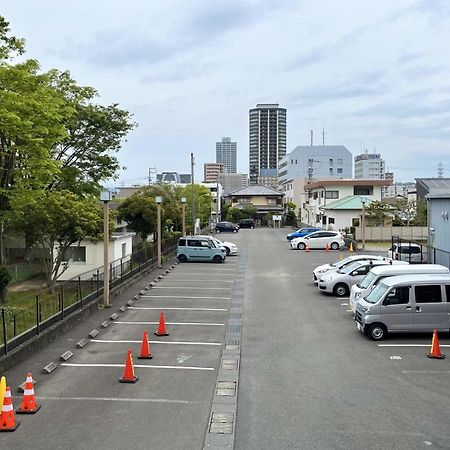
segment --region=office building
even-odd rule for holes
[[[163,172],[159,174],[157,174],[157,182],[163,182],[178,185],[188,184],[191,183],[191,175],[189,174],[180,174],[176,172]]]
[[[286,154],[286,108],[280,108],[278,104],[257,104],[256,107],[249,110],[249,168],[250,184],[253,185],[265,183],[276,184],[277,179],[279,162]]]
[[[224,168],[223,164],[215,163],[205,163],[204,166],[204,183],[213,183],[217,182],[218,175],[224,172]]]
[[[237,173],[237,142],[232,142],[230,137],[223,137],[221,142],[216,142],[216,163],[223,165],[225,172],[230,173]]]
[[[354,158],[355,166],[354,164],[355,172],[355,179],[385,179],[385,163],[380,154],[376,153],[369,153],[366,151],[365,153],[358,155]]]

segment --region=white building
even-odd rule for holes
[[[221,215],[221,199],[223,195],[223,190],[222,185],[218,182],[214,183],[199,183],[203,186],[207,187],[211,194],[211,217],[210,222],[213,223],[220,221]]]
[[[375,153],[368,153],[367,151],[364,153],[356,156],[354,160],[355,174],[355,179],[385,179],[385,161],[381,158],[381,154]]]

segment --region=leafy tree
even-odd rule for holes
[[[201,225],[204,226],[208,225],[211,215],[211,194],[210,190],[206,187],[198,184],[194,184],[195,216],[200,219]],[[186,216],[187,224],[192,224],[192,185],[188,185],[181,189],[179,198],[185,197],[187,201]]]
[[[427,220],[428,210],[427,201],[423,199],[421,199],[417,201],[417,205],[416,216],[414,220],[413,219],[413,224],[416,226],[427,226]]]
[[[370,203],[365,209],[365,213],[371,221],[376,225],[384,225],[386,220],[390,217],[391,207],[387,204],[377,200]]]
[[[257,212],[257,208],[251,205],[247,205],[243,207],[241,211],[242,213],[242,217],[243,219],[248,218],[253,218],[256,216]]]
[[[6,289],[8,285],[11,280],[11,276],[9,272],[7,267],[3,266],[0,266],[0,290],[3,291],[7,292]],[[1,299],[1,303],[6,303],[7,298],[6,297]]]
[[[70,247],[84,239],[91,238],[99,241],[103,236],[103,217],[100,205],[95,197],[84,198],[80,199],[77,195],[68,191],[41,191],[33,191],[27,195],[15,196],[12,200],[16,219],[15,223],[18,230],[25,232],[30,236],[32,241],[41,254],[44,267],[46,273],[48,286],[53,286],[58,277],[67,270],[68,265],[64,260],[65,253]]]
[[[245,217],[241,209],[233,207],[230,207],[227,212],[227,214],[226,219],[231,222],[237,223],[238,222]]]
[[[402,225],[406,220],[406,225],[409,226],[411,221],[416,217],[417,213],[417,202],[414,200],[408,200],[405,198],[397,201],[395,206],[397,210],[397,215],[401,220]]]
[[[4,17],[0,15],[0,64],[4,61],[12,58],[17,55],[20,55],[24,53],[25,40],[17,38],[8,36],[9,30],[9,24]]]
[[[286,203],[286,224],[289,225],[296,225],[297,221],[297,216],[296,218],[295,210],[297,206],[294,202],[290,201]]]

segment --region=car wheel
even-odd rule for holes
[[[187,258],[186,255],[182,254],[178,255],[178,261],[181,263],[187,262]]]
[[[338,284],[334,287],[334,294],[339,297],[344,297],[342,296],[348,295],[349,291],[348,287],[346,284],[342,283]]]
[[[216,229],[216,233],[220,233],[220,229]]]
[[[300,243],[298,244],[297,245],[297,249],[300,250],[304,250],[306,246],[305,243]]]
[[[237,233],[238,230],[234,229],[233,228],[233,233]]]
[[[225,260],[219,255],[215,255],[213,258],[213,262],[217,263],[221,263]]]
[[[338,250],[340,247],[338,243],[336,242],[332,242],[330,248],[333,250]]]
[[[225,247],[227,257],[230,253],[230,249],[227,247]]]
[[[373,324],[367,327],[366,326],[365,332],[366,334],[371,340],[378,341],[385,339],[387,334],[387,330],[385,326],[382,324]]]
[[[254,226],[249,227],[252,229],[254,229]]]

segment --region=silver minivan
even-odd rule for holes
[[[373,267],[361,281],[351,287],[349,303],[354,314],[356,311],[356,305],[359,299],[368,295],[370,292],[379,282],[388,277],[401,275],[416,274],[449,274],[449,269],[444,266],[436,264],[408,264],[403,266],[398,267],[398,265],[390,266],[381,266]]]
[[[431,332],[435,330],[448,332],[450,328],[450,282],[450,275],[413,274],[415,275],[403,275],[386,278],[380,282],[366,297],[359,300],[356,309],[355,319],[358,329],[363,332],[373,340],[383,340],[389,332],[397,333],[418,332]]]

